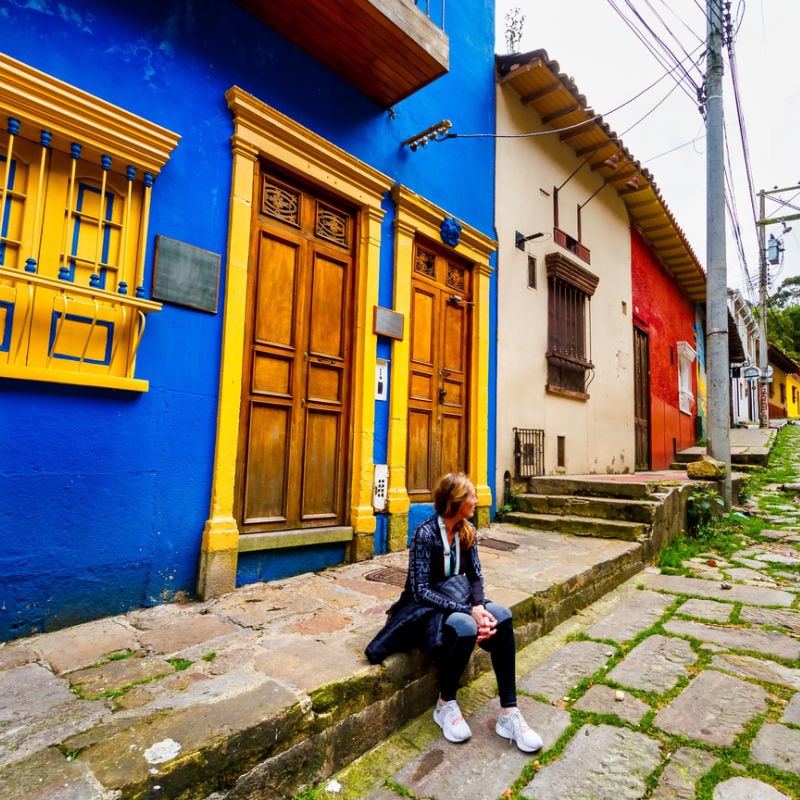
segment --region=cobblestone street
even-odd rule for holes
[[[390,740],[335,777],[321,796],[383,800],[406,797],[446,800],[494,800],[503,796],[536,800],[693,800],[774,800],[800,797],[800,558],[799,487],[788,482],[768,485],[744,503],[743,512],[761,517],[769,527],[756,537],[740,536],[740,549],[727,559],[712,551],[685,562],[687,575],[668,575],[652,567],[519,652],[518,669],[522,713],[544,738],[544,750],[532,759],[493,733],[497,707],[493,675],[486,675],[461,691],[460,702],[474,735],[463,745],[447,744],[428,714],[412,722]],[[781,433],[785,466],[795,482],[800,471],[800,428],[788,425]]]

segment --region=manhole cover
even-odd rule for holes
[[[397,567],[387,567],[366,574],[365,578],[370,581],[377,582],[382,582],[391,585],[403,588],[406,582],[407,571]]]
[[[507,552],[516,550],[519,546],[517,543],[505,541],[488,537],[479,540],[480,546]]]

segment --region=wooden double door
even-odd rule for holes
[[[468,452],[472,301],[472,271],[469,265],[457,259],[454,255],[424,243],[416,243],[412,285],[408,414],[407,488],[411,502],[429,502],[432,498],[432,491],[439,476],[450,471],[469,471]]]
[[[650,425],[649,338],[646,332],[635,326],[633,330],[634,342],[634,376],[635,440],[635,470],[646,471],[650,469],[651,461],[651,451],[650,442],[651,434]]]
[[[352,210],[264,168],[257,175],[254,196],[258,205],[252,229],[245,331],[245,352],[237,470],[237,521],[243,534],[346,524],[350,465],[352,370],[353,304],[357,218]]]

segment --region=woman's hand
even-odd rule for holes
[[[472,606],[471,615],[476,622],[478,627],[478,632],[477,641],[480,642],[492,636],[496,631],[497,619],[482,605]]]

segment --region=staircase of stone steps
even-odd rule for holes
[[[731,454],[731,460],[732,470],[747,473],[767,466],[769,457],[769,449],[751,450],[738,452],[734,449]],[[705,452],[705,448],[695,447],[676,453],[673,461],[670,465],[671,470],[685,470],[689,463],[699,460]]]
[[[604,538],[616,538],[641,544],[646,562],[653,560],[662,547],[673,540],[685,526],[687,500],[691,489],[688,484],[677,481],[627,481],[625,476],[613,476],[608,478],[563,476],[547,476],[528,479],[526,490],[515,496],[516,509],[503,515],[506,521],[533,529]]]

